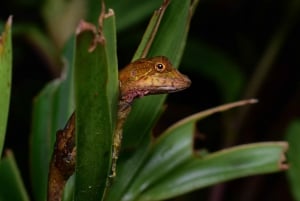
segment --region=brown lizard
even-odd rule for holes
[[[121,143],[123,126],[131,109],[131,105],[135,98],[142,97],[147,95],[156,94],[170,93],[182,90],[190,86],[191,82],[187,77],[175,69],[167,58],[163,56],[156,56],[158,57],[140,59],[129,64],[119,72],[120,92],[118,107],[117,123],[113,138],[112,165],[110,177],[116,177],[116,164],[119,154]],[[76,157],[75,134],[75,113],[73,113],[64,129],[58,131],[54,151],[50,165],[48,184],[48,201],[60,201],[62,196],[63,189],[68,178],[74,173]]]

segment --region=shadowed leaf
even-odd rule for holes
[[[19,171],[13,155],[11,151],[7,151],[5,156],[0,162],[0,200],[4,200],[25,201],[29,201],[29,198],[24,185]]]
[[[287,172],[288,179],[291,187],[291,191],[295,199],[295,200],[299,201],[300,199],[300,191],[299,193],[300,185],[300,160],[299,156],[300,150],[299,144],[300,140],[300,120],[296,120],[292,122],[291,123],[288,128],[286,134],[286,140],[289,142],[290,148],[287,154],[287,156],[289,160],[290,168]]]

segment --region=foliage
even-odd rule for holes
[[[71,178],[66,188],[63,200],[87,200],[100,200],[104,195],[106,200],[161,200],[173,198],[199,189],[201,195],[204,187],[213,186],[213,197],[202,200],[212,199],[217,191],[227,199],[232,200],[229,194],[218,184],[238,178],[281,171],[287,169],[283,155],[287,148],[287,142],[260,142],[266,139],[272,141],[283,137],[273,135],[283,132],[283,123],[288,125],[290,121],[279,117],[297,107],[298,96],[296,92],[291,95],[292,91],[299,91],[299,82],[293,81],[296,72],[286,79],[286,83],[277,77],[274,82],[269,78],[279,55],[285,50],[285,43],[296,21],[300,3],[292,0],[284,4],[279,25],[268,29],[257,24],[253,25],[247,21],[242,25],[250,29],[246,33],[235,31],[235,26],[227,27],[213,20],[224,14],[218,10],[227,9],[217,1],[200,3],[192,0],[187,1],[173,0],[163,14],[160,9],[154,13],[144,33],[145,25],[152,12],[162,4],[160,0],[143,2],[136,0],[122,1],[106,0],[106,10],[113,8],[114,14],[104,20],[102,30],[107,43],[99,45],[92,54],[87,51],[93,37],[90,33],[73,34],[80,17],[96,25],[102,7],[98,0],[81,1],[75,0],[66,2],[47,0],[39,2],[33,0],[30,4],[20,3],[26,11],[40,9],[38,19],[42,21],[42,27],[29,17],[29,23],[18,21],[14,26],[15,45],[14,62],[28,71],[35,66],[41,69],[39,64],[23,65],[22,60],[41,62],[47,66],[53,79],[38,94],[36,88],[32,114],[30,145],[30,179],[26,178],[27,172],[24,166],[24,153],[18,154],[18,143],[13,139],[14,149],[24,179],[25,187],[12,154],[9,150],[0,162],[0,184],[3,190],[8,186],[11,191],[1,190],[0,200],[29,200],[27,190],[34,200],[45,200],[48,169],[56,130],[63,128],[68,118],[75,108],[77,112],[78,160],[76,174],[77,178]],[[164,107],[167,96],[163,95],[146,97],[136,101],[124,129],[124,139],[122,145],[122,152],[117,168],[117,178],[107,190],[106,181],[111,159],[110,153],[111,137],[115,123],[117,99],[117,67],[145,55],[149,56],[162,55],[168,56],[176,68],[181,62],[182,70],[192,77],[193,85],[191,89],[171,96],[167,100],[169,107]],[[3,31],[0,43],[0,151],[4,142],[7,115],[13,115],[23,107],[29,111],[22,103],[14,104],[9,113],[10,80],[12,58],[10,22]],[[252,102],[236,102],[196,113],[170,126],[166,123],[163,130],[155,126],[163,113],[168,114],[170,119],[182,110],[185,115],[216,104],[237,100],[243,97],[259,97],[261,103],[254,107],[246,106],[237,110],[224,113],[204,120],[204,117]],[[286,138],[291,147],[288,156],[290,168],[287,172],[291,194],[298,200],[299,175],[297,154],[298,122],[290,124]],[[276,189],[271,194],[267,188],[263,188],[263,197],[252,187],[249,191],[264,200],[276,195]],[[41,57],[26,56],[29,51],[20,50],[24,39]],[[293,82],[293,88],[281,91],[290,96],[271,97],[281,90],[280,85]],[[242,185],[233,186],[236,200],[246,191]],[[208,146],[198,145],[203,132],[209,142]],[[258,33],[250,30],[259,30],[260,37],[267,38],[264,34],[269,33],[267,42],[257,42]],[[214,32],[212,27],[205,27],[206,21],[218,26],[219,30]],[[248,20],[264,21],[256,16],[252,16],[245,12]],[[223,19],[219,18],[218,21],[239,21],[238,18]],[[250,141],[260,141],[243,145],[227,147]],[[210,153],[206,150],[217,150],[224,147],[228,148]],[[12,138],[9,131],[7,138],[19,139],[20,135]],[[13,122],[11,127],[18,128],[18,122]],[[193,200],[187,194],[182,200]],[[8,70],[4,75],[1,70],[3,66]],[[231,1],[227,6],[237,9]],[[263,10],[265,2],[261,2],[259,7]],[[231,183],[226,183],[228,190],[232,188]],[[265,16],[260,12],[252,12],[260,16]],[[285,73],[278,73],[284,79]],[[272,188],[275,182],[267,184]],[[189,38],[188,34],[190,27],[192,31]],[[17,94],[23,95],[16,87]],[[270,87],[267,82],[275,83]],[[158,138],[151,135],[154,131]],[[266,119],[275,123],[266,123]],[[17,8],[18,3],[11,3]],[[192,16],[197,19],[191,22]],[[211,5],[215,6],[211,13]],[[156,32],[156,25],[160,26]],[[194,29],[201,28],[200,32]]]
[[[290,149],[287,156],[290,162],[290,168],[287,172],[288,179],[290,180],[291,190],[295,199],[296,200],[300,200],[299,188],[300,184],[299,176],[300,172],[300,161],[298,156],[299,150],[300,152],[299,147],[297,142],[299,142],[300,124],[299,120],[296,120],[292,122],[291,123],[287,130],[286,135],[286,139],[289,143],[290,145]]]
[[[0,36],[0,89],[1,93],[0,104],[0,112],[1,110],[0,117],[0,154],[2,154],[2,152],[4,141],[6,129],[8,115],[10,96],[11,85],[12,63],[12,54],[11,33],[12,17],[9,17],[4,31]]]

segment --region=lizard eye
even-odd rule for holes
[[[164,71],[165,67],[165,65],[161,63],[157,63],[159,64],[156,64],[155,69],[159,72],[160,72]]]

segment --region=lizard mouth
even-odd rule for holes
[[[153,90],[149,89],[147,91],[149,92],[146,94],[156,94],[167,93],[171,93],[181,91],[187,88],[191,85],[191,82],[188,77],[184,76],[186,77],[181,77],[184,79],[178,80],[177,80],[173,82],[169,85],[157,86],[153,87]]]
[[[171,93],[180,91],[185,89],[189,86],[185,87],[182,87],[180,88],[172,86],[163,86],[161,87],[157,87],[156,89],[156,93],[158,92],[163,93],[167,93],[165,92]]]
[[[175,80],[170,83],[170,85],[161,86],[157,87],[157,90],[159,90],[163,92],[164,93],[169,92],[167,93],[177,92],[183,90],[187,88],[191,85],[191,80],[186,76],[181,74],[180,78]]]

